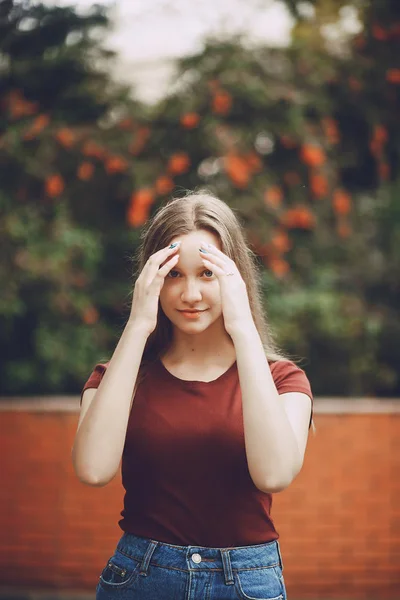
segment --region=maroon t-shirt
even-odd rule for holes
[[[245,448],[241,394],[236,360],[219,378],[209,382],[187,381],[177,378],[165,368],[161,359],[149,365],[147,375],[138,387],[129,417],[121,464],[122,482],[125,489],[124,505],[119,522],[121,530],[170,544],[216,547],[227,547],[260,544],[280,538],[270,516],[272,500],[271,494],[261,492],[252,481],[248,469]],[[269,364],[278,393],[303,392],[313,400],[310,384],[304,371],[290,361],[280,361]],[[109,363],[97,365],[82,390],[98,387]]]

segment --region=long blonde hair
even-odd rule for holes
[[[243,228],[233,208],[206,190],[201,190],[187,193],[182,197],[171,199],[156,212],[142,230],[138,249],[133,261],[136,266],[133,275],[134,280],[139,276],[150,256],[162,248],[168,246],[173,238],[185,235],[197,230],[206,230],[216,235],[220,240],[222,252],[234,261],[246,285],[249,302],[254,322],[262,343],[267,359],[272,362],[283,360],[290,360],[296,362],[295,358],[285,355],[278,347],[267,319],[261,288],[261,276],[256,263],[256,256],[248,245]],[[156,327],[147,340],[136,384],[135,390],[145,376],[146,365],[156,360],[167,351],[172,341],[172,325],[159,305]]]

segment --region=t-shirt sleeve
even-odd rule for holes
[[[82,403],[82,397],[85,390],[89,388],[98,388],[99,385],[105,373],[109,363],[98,363],[94,368],[88,379],[84,385],[81,392],[80,401],[80,406]]]
[[[279,395],[288,392],[301,392],[307,394],[311,400],[311,413],[309,427],[310,429],[313,416],[313,397],[310,383],[304,370],[291,361],[278,361],[272,364],[271,372]]]

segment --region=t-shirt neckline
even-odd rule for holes
[[[236,359],[233,363],[228,369],[215,379],[210,381],[190,380],[185,380],[175,376],[165,367],[160,357],[158,357],[157,362],[164,373],[170,378],[183,385],[189,386],[209,386],[218,382],[219,382],[230,374],[233,369],[236,368],[237,363]]]

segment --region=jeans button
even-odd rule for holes
[[[198,563],[200,563],[202,559],[200,555],[201,554],[195,553],[191,556],[191,557],[193,561],[193,562]]]

